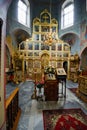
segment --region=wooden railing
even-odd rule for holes
[[[17,125],[20,115],[21,112],[18,106],[18,101],[19,99],[18,98],[19,88],[16,88],[6,100],[6,130],[15,130],[17,126]]]

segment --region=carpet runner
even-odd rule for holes
[[[81,109],[77,109],[77,108],[75,109],[66,109],[50,110],[43,110],[43,116],[44,126],[44,130],[87,130],[87,115],[85,115],[85,114]]]

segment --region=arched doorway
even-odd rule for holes
[[[83,70],[87,70],[87,46],[83,51],[81,55],[80,65],[80,69]]]
[[[49,54],[45,53],[44,52],[41,56],[41,68],[43,71],[45,67],[49,65],[49,61],[50,57]]]
[[[68,64],[67,61],[64,61],[63,63],[63,67],[66,73],[67,73]]]

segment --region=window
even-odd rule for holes
[[[62,11],[61,15],[62,13],[61,20],[61,27],[62,29],[72,26],[74,22],[74,5],[73,0],[67,0],[63,3],[62,7]]]
[[[21,23],[30,27],[30,8],[29,3],[25,3],[21,0],[19,0],[18,5],[18,21]]]

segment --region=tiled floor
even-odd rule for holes
[[[73,81],[67,81],[66,87],[67,85],[66,94],[66,98],[62,97],[63,98],[59,98],[57,102],[49,101],[50,102],[46,101],[38,101],[34,99],[33,100],[30,98],[34,89],[34,84],[32,82],[26,81],[28,82],[21,83],[18,87],[20,88],[19,99],[19,106],[21,107],[22,111],[22,112],[19,122],[17,130],[44,130],[43,123],[43,116],[42,111],[45,109],[51,109],[68,108],[81,108],[87,115],[87,104],[82,102],[79,98],[74,95],[76,94],[74,94],[67,88],[72,87],[70,88],[74,87],[78,87],[78,84],[76,83],[71,82]],[[43,94],[43,89],[42,92]],[[21,97],[23,98],[20,98]]]
[[[67,95],[66,99],[62,98],[59,99],[58,102],[53,102],[49,101],[51,102],[46,102],[40,101],[38,102],[35,100],[32,101],[32,106],[30,112],[30,118],[29,123],[28,130],[44,130],[43,125],[43,117],[42,110],[45,109],[52,109],[67,108],[82,108],[83,111],[87,113],[87,105],[83,103],[72,93],[67,89]]]

